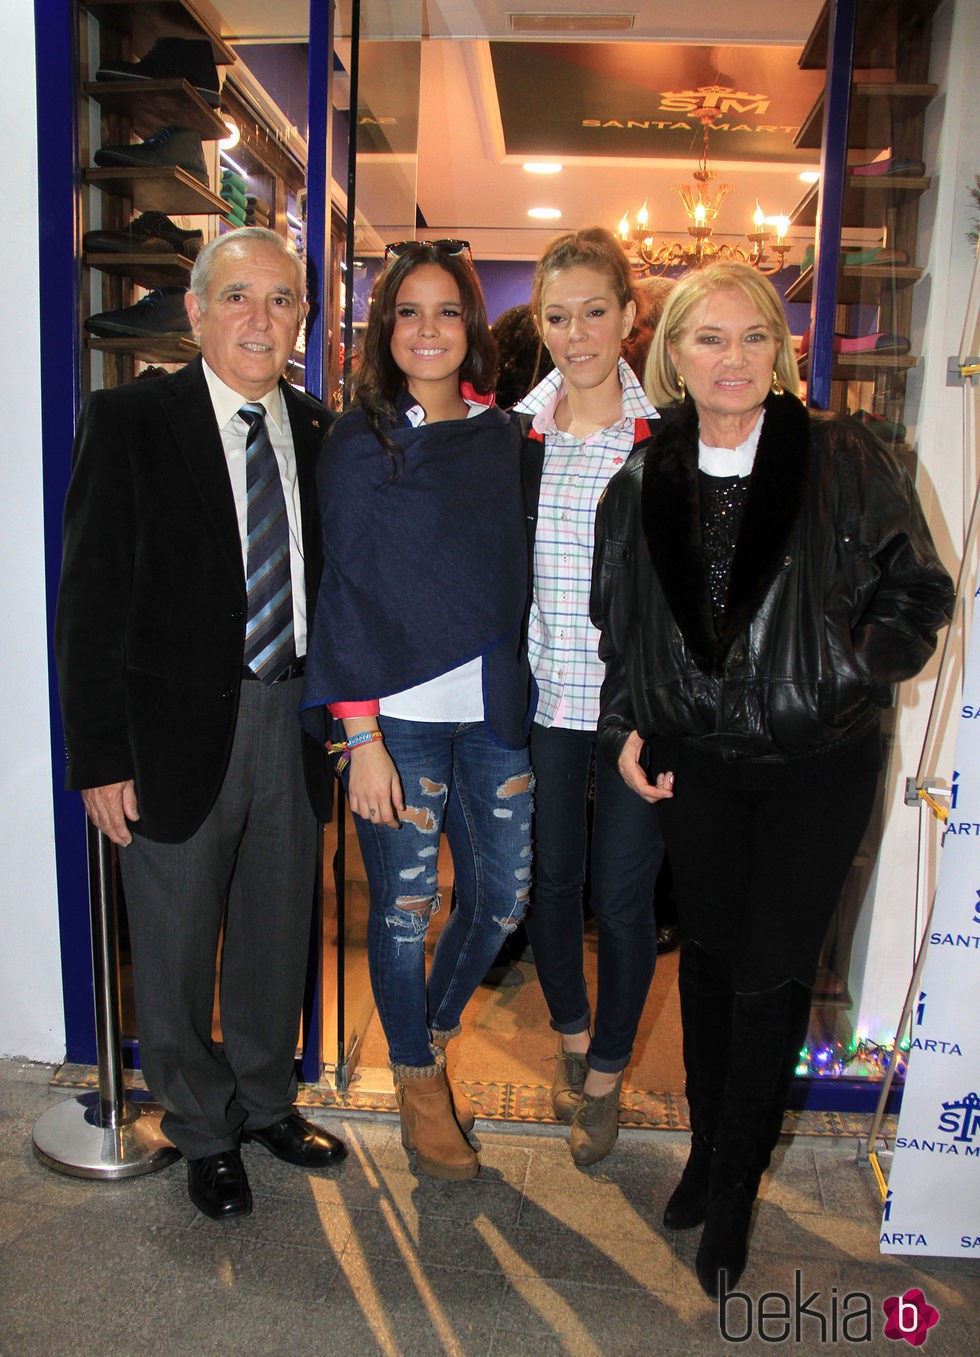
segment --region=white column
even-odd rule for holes
[[[0,832],[0,1055],[47,1061],[63,1060],[66,1048],[61,983],[51,790],[43,545],[38,280],[36,103],[33,5],[5,5],[0,78],[0,124],[4,129],[4,170],[5,210],[0,215],[0,334],[4,339],[3,369],[6,389],[2,492],[0,500]]]

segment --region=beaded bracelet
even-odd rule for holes
[[[377,729],[357,733],[341,741],[326,744],[326,750],[329,755],[341,754],[337,764],[337,773],[341,773],[346,767],[350,760],[350,751],[355,748],[384,738],[382,731]]]

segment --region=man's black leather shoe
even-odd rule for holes
[[[202,139],[198,132],[178,126],[167,126],[160,129],[140,143],[102,146],[94,154],[94,162],[101,167],[180,167],[209,188],[208,173],[202,150]]]
[[[252,1196],[239,1150],[235,1149],[200,1158],[187,1160],[188,1180],[188,1196],[197,1209],[211,1219],[222,1220],[230,1217],[249,1214],[252,1209]]]
[[[191,337],[191,327],[184,304],[185,288],[153,289],[134,305],[115,311],[99,313],[86,319],[84,323],[88,332],[102,338],[128,337],[155,338],[166,336],[178,336]]]
[[[262,1145],[278,1158],[288,1163],[307,1168],[329,1167],[338,1164],[346,1157],[347,1149],[344,1143],[323,1129],[304,1119],[295,1112],[270,1126],[241,1132],[243,1142],[254,1141]]]
[[[96,72],[96,79],[102,81],[139,80],[153,80],[177,78],[186,79],[213,108],[220,104],[219,81],[209,39],[185,39],[174,37],[165,37],[157,40],[152,49],[139,62],[105,61]]]

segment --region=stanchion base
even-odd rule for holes
[[[180,1158],[180,1153],[160,1130],[161,1107],[151,1102],[132,1099],[125,1103],[119,1125],[114,1129],[100,1124],[100,1094],[87,1093],[49,1109],[38,1118],[33,1129],[34,1150],[40,1161],[55,1171],[82,1178],[121,1179],[153,1172],[168,1166]]]

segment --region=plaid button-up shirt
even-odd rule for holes
[[[622,416],[616,424],[582,439],[557,430],[553,415],[565,391],[565,381],[556,368],[514,408],[533,415],[532,427],[545,441],[534,557],[534,593],[529,622],[529,655],[540,692],[535,720],[542,725],[592,730],[596,727],[604,668],[597,655],[598,633],[588,618],[596,506],[604,487],[623,464],[634,446],[636,420],[659,418],[628,365],[620,359],[619,372],[623,395]]]

